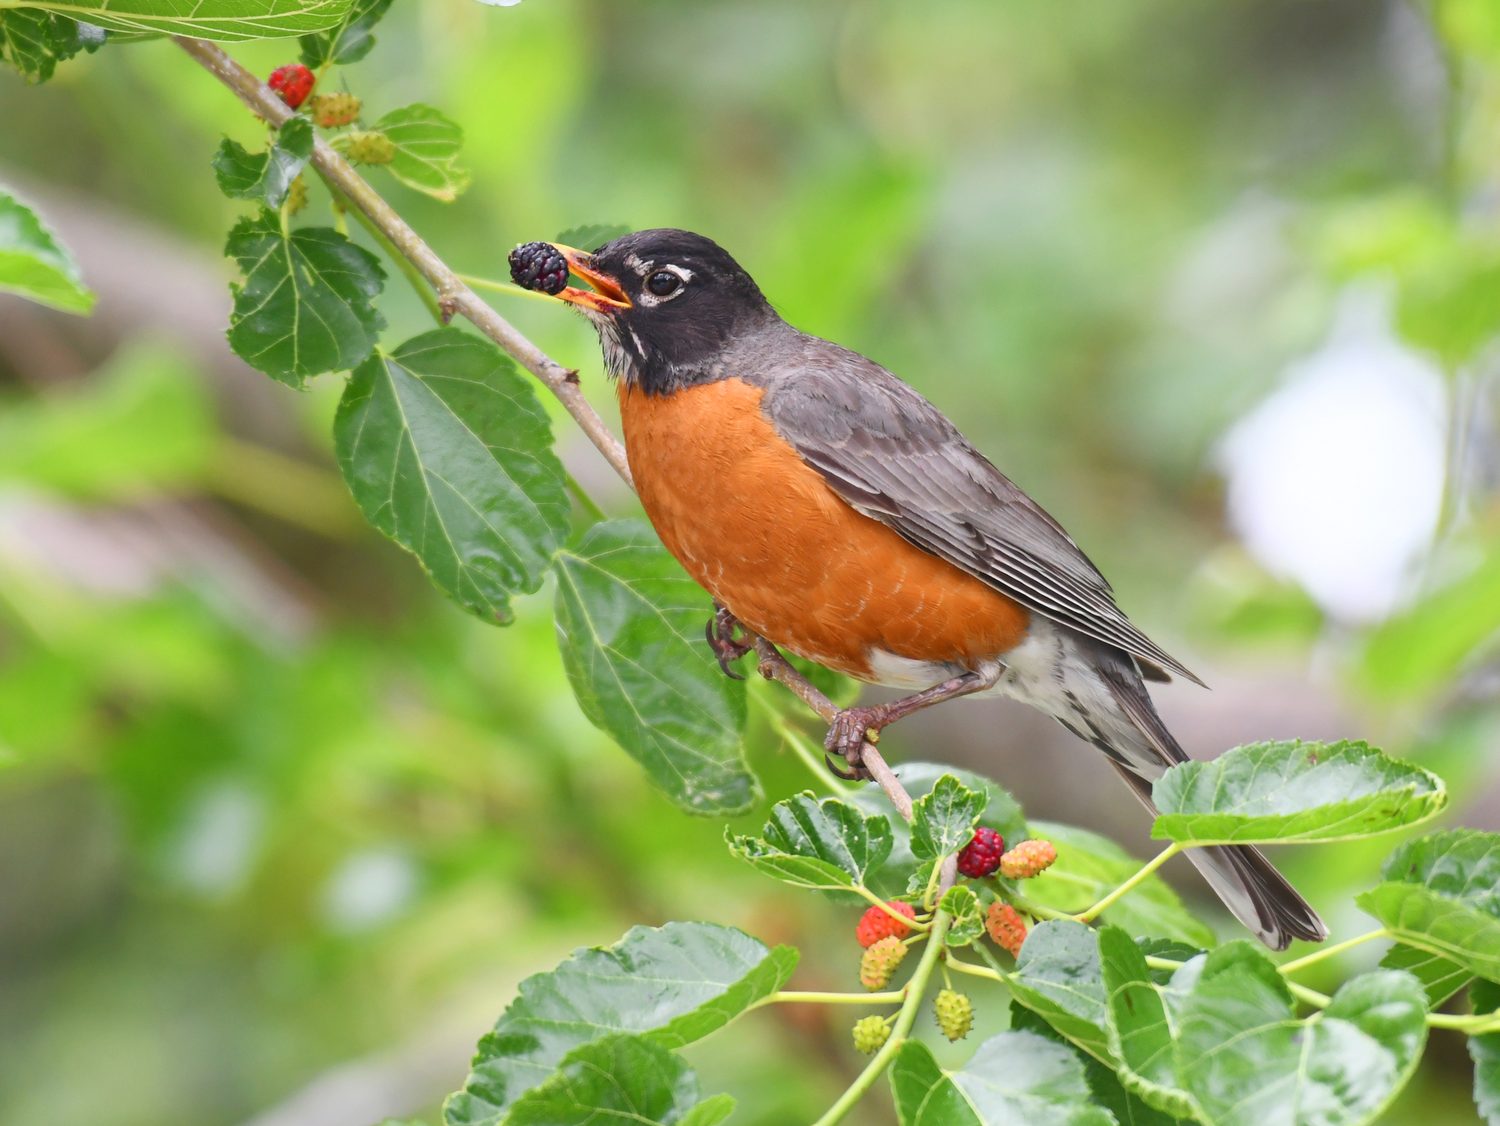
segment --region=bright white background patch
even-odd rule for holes
[[[1328,340],[1317,352],[1287,368],[1283,385],[1234,426],[1221,443],[1218,461],[1228,480],[1229,518],[1248,548],[1272,573],[1298,581],[1332,616],[1353,622],[1384,618],[1407,594],[1414,567],[1429,545],[1440,511],[1445,470],[1446,396],[1442,375],[1425,359],[1399,344],[1389,329],[1388,301],[1365,290],[1347,293]]]

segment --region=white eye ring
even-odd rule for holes
[[[693,277],[692,271],[676,265],[667,264],[657,267],[650,263],[642,263],[641,275],[643,279],[639,302],[644,307],[654,307],[674,299],[682,294]],[[651,287],[659,279],[670,279],[676,283],[669,289],[659,292]]]

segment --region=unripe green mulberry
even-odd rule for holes
[[[964,1038],[973,1027],[973,1005],[967,996],[951,989],[945,988],[939,992],[935,999],[934,1006],[937,1024],[947,1039],[954,1041]]]
[[[361,100],[352,93],[344,92],[315,95],[308,103],[308,109],[317,125],[324,127],[337,127],[347,125],[355,120],[361,109]]]
[[[853,1027],[853,1044],[857,1051],[867,1055],[872,1055],[882,1047],[889,1038],[891,1029],[886,1019],[878,1015],[869,1015],[857,1021]]]
[[[907,949],[901,940],[892,935],[881,939],[866,949],[861,959],[859,976],[862,984],[872,992],[881,990],[889,983],[895,971],[905,957]]]
[[[396,155],[396,145],[384,134],[377,131],[360,130],[351,132],[344,137],[343,149],[348,158],[355,163],[377,165],[390,163]]]

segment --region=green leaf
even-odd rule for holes
[[[1153,796],[1160,813],[1153,827],[1152,837],[1191,844],[1268,843],[1291,841],[1332,841],[1374,835],[1418,823],[1437,814],[1447,802],[1443,782],[1426,770],[1388,757],[1359,741],[1325,744],[1291,741],[1251,744],[1232,749],[1212,761],[1183,763],[1169,769],[1153,786]]]
[[[81,51],[93,52],[105,42],[105,34],[100,28],[48,12],[38,7],[8,8],[0,2],[0,60],[16,68],[27,82],[40,83],[52,77],[57,63],[72,57]]]
[[[1008,841],[1024,839],[1027,834],[1026,822],[1020,806],[1003,787],[973,772],[929,762],[908,762],[895,767],[895,773],[915,801],[929,793],[940,778],[951,775],[973,790],[987,793],[988,801],[980,817],[981,823],[997,830]],[[890,856],[879,874],[878,882],[895,890],[906,890],[918,861],[911,851],[911,829],[903,818],[895,817],[892,821],[894,843]],[[888,798],[878,786],[872,784],[851,793],[848,799],[866,811],[890,815],[895,811]],[[925,889],[927,879],[923,876],[920,882]]]
[[[1468,1037],[1467,1047],[1474,1065],[1473,1092],[1477,1110],[1488,1126],[1500,1126],[1500,1032]],[[1500,985],[1480,979],[1474,983],[1470,991],[1471,1007],[1475,1013],[1493,1013],[1500,1009]]]
[[[231,286],[234,302],[228,338],[234,352],[256,369],[296,388],[309,376],[354,368],[371,354],[384,321],[371,303],[381,290],[385,276],[376,257],[331,228],[306,228],[284,233],[275,212],[263,211],[259,216],[243,218],[230,232],[225,253],[235,258],[246,277],[243,286]]]
[[[772,949],[736,929],[704,923],[677,922],[658,928],[636,927],[612,947],[581,949],[555,969],[523,980],[518,995],[479,1046],[464,1088],[449,1097],[443,1109],[448,1126],[497,1126],[520,1097],[540,1084],[578,1047],[616,1033],[639,1034],[669,1050],[699,1039],[724,1026],[758,1000],[782,988],[796,964],[797,952],[787,946]]]
[[[1426,1036],[1426,1003],[1419,983],[1407,974],[1385,970],[1360,975],[1341,987],[1326,1010],[1300,1021],[1295,1019],[1290,994],[1273,964],[1247,943],[1235,943],[1209,954],[1200,978],[1183,1003],[1178,1041],[1177,1074],[1203,1111],[1203,1121],[1214,1126],[1265,1126],[1269,1123],[1317,1123],[1321,1126],[1354,1126],[1375,1121],[1409,1079],[1418,1064]]]
[[[1461,829],[1430,834],[1405,843],[1387,860],[1381,871],[1385,882],[1357,897],[1356,904],[1382,922],[1397,940],[1446,958],[1477,976],[1493,980],[1500,977],[1500,834]]]
[[[940,908],[950,914],[952,918],[945,940],[947,946],[967,946],[985,934],[984,911],[978,898],[968,886],[959,885],[948,889],[940,902]]]
[[[1442,956],[1423,950],[1397,943],[1386,952],[1380,963],[1383,968],[1405,971],[1418,979],[1427,995],[1429,1008],[1435,1010],[1474,979],[1474,975],[1465,968]]]
[[[1095,1103],[1109,1111],[1120,1126],[1172,1126],[1179,1121],[1149,1106],[1122,1086],[1114,1069],[1090,1055],[1077,1053],[1070,1044],[1038,1015],[1013,1000],[1010,1007],[1010,1027],[1017,1031],[1030,1031],[1069,1048],[1082,1062],[1091,1095]]]
[[[865,884],[868,873],[885,859],[892,845],[890,819],[878,814],[867,816],[836,797],[819,801],[807,793],[776,803],[759,838],[739,836],[728,839],[731,852],[764,873],[791,885],[814,889],[836,891]]]
[[[1053,822],[1039,821],[1030,823],[1030,833],[1055,845],[1059,854],[1054,864],[1039,876],[1017,885],[1026,899],[1041,906],[1072,914],[1088,908],[1137,872],[1143,864],[1116,843],[1088,830]],[[1102,920],[1122,927],[1134,934],[1149,934],[1179,940],[1199,948],[1214,945],[1214,932],[1190,913],[1172,887],[1155,873],[1103,913]]]
[[[735,813],[748,808],[758,795],[758,785],[745,764],[741,746],[746,709],[744,684],[723,677],[701,639],[710,608],[708,598],[665,551],[651,528],[637,519],[599,523],[586,532],[576,546],[562,550],[556,560],[558,638],[568,676],[584,714],[642,764],[651,780],[687,811],[705,814]]]
[[[736,1105],[729,1095],[702,1101],[696,1076],[679,1057],[657,1044],[637,1036],[610,1036],[581,1046],[569,1054],[551,1077],[516,1101],[505,1121],[508,1126],[608,1126],[611,1122],[627,1126],[712,1126],[727,1117]]]
[[[1151,1106],[1172,1117],[1194,1119],[1201,1116],[1192,1097],[1179,1087],[1175,1068],[1174,1019],[1165,998],[1165,990],[1151,977],[1144,952],[1125,930],[1114,926],[1101,928],[1098,938],[1102,980],[1106,996],[1110,1049],[1119,1062],[1118,1076],[1125,1087]]]
[[[400,181],[410,187],[446,202],[452,201],[470,182],[469,173],[458,166],[457,159],[463,143],[462,128],[433,107],[422,104],[413,104],[385,114],[371,126],[372,130],[382,133],[395,145],[395,156],[384,167]]]
[[[134,346],[115,355],[101,372],[59,394],[7,405],[0,413],[0,479],[94,501],[136,500],[175,487],[193,486],[200,481],[213,456],[217,425],[201,372],[188,361],[157,346]]]
[[[280,207],[292,183],[301,172],[311,155],[313,147],[313,131],[311,122],[303,116],[294,116],[286,121],[275,134],[275,140],[268,152],[251,153],[233,140],[224,138],[212,162],[220,190],[230,198],[253,199],[272,209]]]
[[[617,224],[585,224],[569,228],[557,235],[553,241],[559,244],[592,252],[597,250],[607,243],[632,232],[630,227]]]
[[[987,796],[983,790],[971,789],[950,773],[939,778],[930,791],[914,802],[911,823],[911,850],[918,859],[940,859],[968,845],[974,836],[974,827],[987,804]]]
[[[1015,1000],[1041,1017],[1061,1035],[1093,1056],[1113,1066],[1115,1061],[1108,1042],[1106,1004],[1096,932],[1083,924],[1066,920],[1049,920],[1032,928],[1022,948],[1013,973],[1006,979]]]
[[[890,1066],[890,1082],[901,1126],[1112,1126],[1114,1119],[1107,1111],[1089,1104],[1090,1094],[1082,1065],[1072,1051],[1031,1031],[1004,1031],[982,1043],[967,1064],[953,1072],[940,1067],[927,1045],[915,1040],[904,1043]]]
[[[23,0],[0,0],[0,9],[22,6],[55,11],[111,31],[180,35],[227,42],[282,37],[321,30],[338,25],[349,8],[350,0],[192,0],[191,4],[180,0]]]
[[[96,296],[83,285],[76,263],[34,212],[4,188],[0,188],[0,289],[67,312],[85,314],[92,309]]]
[[[301,36],[301,62],[313,69],[319,69],[330,63],[343,64],[353,63],[365,57],[375,45],[373,30],[390,6],[392,0],[354,0],[338,24],[325,31]]]
[[[450,327],[413,337],[389,355],[374,355],[354,370],[333,424],[339,463],[353,495],[369,522],[417,556],[436,585],[467,610],[490,621],[509,621],[511,596],[537,590],[570,524],[564,471],[552,451],[550,424],[528,381],[494,344]]]

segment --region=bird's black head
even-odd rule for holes
[[[592,291],[568,287],[556,295],[581,309],[597,328],[609,373],[655,395],[720,376],[715,364],[729,341],[776,317],[754,281],[725,250],[704,236],[664,227],[625,235],[589,253],[559,246],[571,273],[591,284]]]

